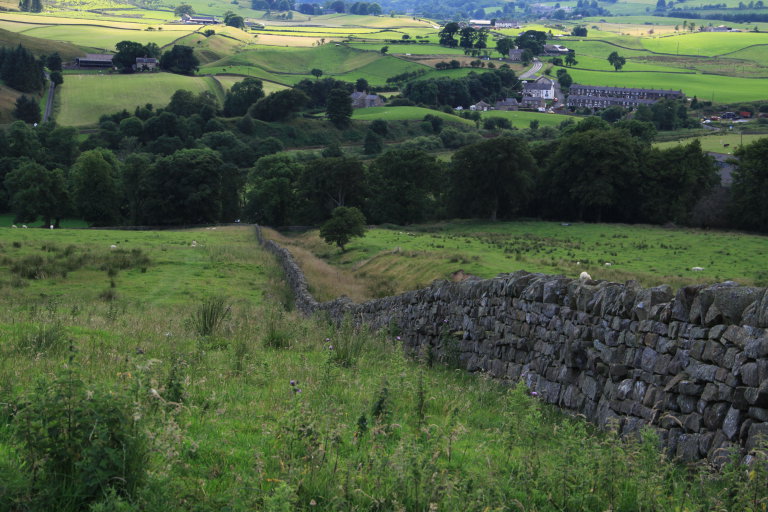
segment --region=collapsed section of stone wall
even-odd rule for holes
[[[355,305],[345,298],[318,304],[307,290],[306,279],[288,251],[269,240],[263,245],[278,257],[296,297],[296,309],[306,314],[322,311],[338,322],[347,315],[376,329],[397,324],[408,350],[456,362],[467,371],[481,371],[499,379],[522,380],[543,399],[578,414],[603,427],[613,425],[628,433],[648,424],[657,428],[668,451],[684,460],[707,458],[717,461],[735,449],[747,456],[768,433],[768,296],[765,288],[742,287],[730,282],[706,286],[686,286],[673,295],[669,286],[646,289],[632,282],[621,284],[519,272],[481,281],[437,282],[427,288]]]

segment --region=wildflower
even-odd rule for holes
[[[329,340],[331,339],[327,337],[325,340],[327,342],[331,341]]]
[[[535,391],[532,391],[530,394],[532,395],[530,396],[537,397],[538,395],[539,394]]]
[[[327,348],[330,350],[334,350],[334,346],[332,345],[331,345]]]
[[[296,385],[296,381],[294,380],[290,380],[290,384],[291,386],[295,386]]]
[[[400,338],[402,337],[398,336],[396,338],[397,341],[399,341],[402,339]]]

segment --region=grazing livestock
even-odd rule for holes
[[[696,266],[691,268],[691,271],[698,272],[705,270],[703,269],[705,268]]]
[[[588,280],[592,280],[592,278],[590,275],[590,274],[585,271],[584,271],[580,273],[579,279],[583,281]]]

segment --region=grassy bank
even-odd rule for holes
[[[450,369],[455,362],[405,358],[396,331],[373,335],[344,326],[335,329],[320,319],[302,319],[280,309],[281,298],[286,296],[274,261],[255,245],[250,228],[164,232],[3,230],[1,281],[13,280],[15,263],[46,248],[71,243],[70,256],[90,250],[93,265],[109,263],[116,253],[105,243],[120,241],[120,248],[140,249],[148,258],[146,273],[123,270],[116,276],[118,296],[108,300],[85,293],[72,282],[83,279],[94,293],[101,289],[106,275],[79,268],[64,276],[39,275],[26,286],[3,285],[0,312],[0,476],[0,508],[10,510],[91,510],[150,511],[173,510],[416,510],[661,510],[740,509],[765,501],[764,473],[751,478],[735,467],[718,476],[705,465],[685,469],[666,460],[649,432],[639,441],[622,441],[542,404],[524,389]],[[216,273],[236,266],[237,276],[213,286],[205,282],[206,264]],[[141,277],[172,273],[174,284],[153,292]],[[36,429],[36,421],[68,423],[62,440],[55,430]],[[113,445],[93,441],[109,432],[131,442]],[[50,290],[66,290],[61,296],[26,292],[42,284]],[[56,461],[81,461],[52,473]],[[90,423],[97,413],[112,423]]]

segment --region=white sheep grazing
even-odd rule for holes
[[[610,262],[606,262],[605,261],[604,266],[608,267],[612,266],[612,263]]]
[[[691,271],[698,272],[705,270],[703,269],[705,268],[696,266],[691,268]]]
[[[585,271],[584,271],[580,273],[579,279],[583,281],[588,280],[592,280],[592,277]]]
[[[197,247],[198,244],[197,243],[194,239],[191,244],[191,247]]]
[[[23,230],[24,229],[26,229],[29,227],[26,225],[22,225]]]
[[[53,230],[54,229],[54,225],[50,225],[50,229]]]
[[[110,249],[117,249],[117,245],[113,244],[110,247]]]
[[[16,229],[18,227],[16,225],[12,225],[12,228]]]

